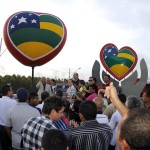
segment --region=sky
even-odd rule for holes
[[[140,72],[139,65],[142,58],[144,58],[147,64],[148,69],[150,66],[150,55],[149,51],[150,47],[150,5],[150,0],[82,0],[20,0],[22,1],[14,0],[4,0],[0,2],[1,9],[0,18],[0,38],[4,39],[3,38],[3,28],[6,20],[13,14],[19,11],[28,11],[41,12],[45,13],[52,14],[58,17],[65,23],[67,30],[67,39],[65,44],[63,48],[57,56],[52,59],[52,60],[41,66],[35,67],[34,72],[34,76],[39,77],[45,76],[52,78],[68,78],[70,72],[70,77],[77,70],[80,79],[88,80],[88,78],[92,73],[92,68],[96,59],[100,64],[101,62],[99,56],[101,49],[104,45],[108,43],[112,43],[118,47],[119,49],[125,46],[129,46],[137,53],[138,57],[138,61],[136,66],[133,70],[137,70],[140,77]],[[32,76],[32,71],[31,67],[25,66],[13,57],[5,45],[4,40],[2,40],[1,52],[0,61],[0,74],[1,76],[14,74],[19,75]]]

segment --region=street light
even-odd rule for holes
[[[78,71],[80,69],[82,69],[80,67],[74,71],[74,73]]]
[[[69,80],[70,78],[70,77],[76,72],[80,69],[82,68],[80,66],[79,68],[75,70],[72,74],[72,75],[70,75],[70,67],[69,70]]]

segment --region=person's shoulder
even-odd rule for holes
[[[112,130],[110,126],[106,123],[99,123],[99,128],[103,133],[103,131],[106,132],[104,131],[108,132],[106,131],[112,132]]]
[[[97,116],[95,117],[100,118],[108,118],[108,116],[104,114],[97,114]]]

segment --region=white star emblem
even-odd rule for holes
[[[113,50],[111,49],[109,49],[108,52],[109,53]]]
[[[13,23],[10,27],[10,29],[16,28],[15,27],[15,25]]]
[[[19,22],[18,24],[25,23],[27,23],[26,19],[28,19],[23,17],[23,15],[19,20],[18,18]]]
[[[31,19],[31,23],[37,23],[37,20],[33,19],[32,21]]]

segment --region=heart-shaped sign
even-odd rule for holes
[[[67,32],[65,25],[62,21],[62,20],[55,16],[50,14],[33,12],[24,11],[22,12],[18,12],[10,16],[7,20],[4,26],[4,40],[7,47],[11,54],[19,61],[23,64],[28,66],[32,66],[33,67],[42,65],[46,63],[55,57],[61,50],[66,42]]]
[[[117,79],[120,80],[122,79],[130,73],[134,68],[136,66],[137,60],[138,59],[137,56],[136,52],[131,48],[127,46],[123,47],[119,50],[118,49],[114,44],[113,44],[110,43],[103,46],[100,52],[100,58],[101,62],[106,70],[113,76]]]

